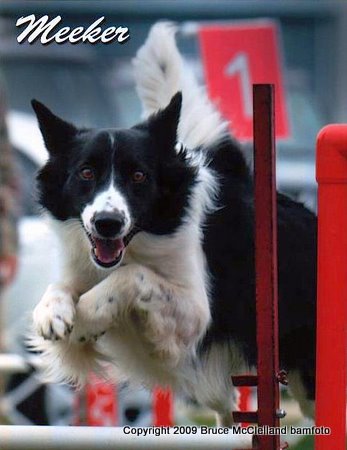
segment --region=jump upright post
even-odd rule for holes
[[[258,424],[279,427],[279,419],[277,414],[279,407],[279,387],[277,376],[279,369],[278,314],[277,252],[277,212],[276,189],[274,113],[274,87],[270,85],[255,85],[253,98],[254,118],[254,168],[255,202],[255,256],[256,278],[257,327],[258,377]],[[278,450],[280,446],[280,439],[278,435],[265,435],[256,437],[259,450]]]
[[[316,384],[316,425],[330,427],[331,435],[317,435],[315,439],[316,450],[346,450],[346,396],[347,364],[347,125],[328,125],[322,129],[318,136],[317,143],[317,159],[316,174],[318,185],[318,282],[317,345]]]
[[[274,86],[270,84],[255,84],[253,88],[254,169],[255,215],[255,258],[256,280],[257,354],[258,376],[240,376],[232,377],[234,386],[257,386],[258,402],[258,412],[234,412],[234,420],[238,422],[257,422],[259,426],[279,427],[279,420],[285,413],[279,409],[279,381],[286,383],[284,374],[279,371],[278,305],[277,260],[277,209],[275,163],[275,143]],[[287,443],[281,447],[279,435],[260,435],[253,438],[253,448],[260,450],[280,450],[286,448]]]

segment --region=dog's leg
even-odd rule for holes
[[[48,287],[41,300],[35,308],[33,314],[34,327],[39,335],[48,340],[57,340],[66,338],[71,332],[73,327],[75,314],[75,295],[71,289],[61,284],[51,284]]]
[[[28,334],[27,342],[30,347],[40,353],[42,374],[45,381],[58,382],[66,382],[81,386],[86,382],[89,372],[99,372],[102,356],[96,349],[95,340],[88,342],[74,340],[72,337],[76,328],[81,332],[81,324],[76,324],[76,310],[75,305],[78,298],[78,293],[74,291],[65,284],[52,284],[48,288],[33,313],[33,323],[35,330]]]
[[[191,287],[179,286],[172,284],[146,267],[136,264],[130,264],[116,270],[96,286],[81,296],[76,308],[76,328],[72,336],[77,340],[88,340],[103,333],[112,327],[116,327],[118,322],[125,316],[135,323],[145,340],[152,346],[153,356],[175,364],[186,354],[188,350],[194,347],[205,331],[210,318],[210,313],[207,300],[202,300],[200,293]],[[78,324],[82,324],[83,334],[78,330]]]
[[[224,399],[220,399],[221,403],[227,399],[227,403],[223,405],[223,408],[218,408],[216,412],[216,427],[225,427],[229,428],[235,425],[232,412],[238,410],[239,396],[239,391],[234,387],[230,386],[230,390],[229,393],[225,393]],[[229,376],[230,378],[230,373]]]
[[[228,413],[216,413],[216,426],[219,427],[226,427],[230,428],[235,423],[231,412],[226,412]]]
[[[308,399],[309,396],[307,391],[302,380],[302,377],[299,371],[289,371],[288,376],[289,384],[289,388],[293,396],[298,402],[301,410],[304,416],[308,417],[313,419],[315,414],[315,403],[313,399]],[[314,377],[311,375],[311,379]]]

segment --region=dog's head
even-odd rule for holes
[[[190,164],[185,151],[177,151],[176,138],[182,99],[179,92],[172,99],[168,106],[144,122],[129,129],[80,129],[58,117],[42,104],[33,99],[32,105],[37,116],[42,135],[49,154],[49,160],[37,176],[40,203],[56,219],[63,221],[70,219],[78,219],[90,241],[92,258],[99,267],[112,267],[120,264],[128,240],[136,228],[147,232],[161,235],[173,233],[183,220],[191,191],[196,181],[196,169]]]

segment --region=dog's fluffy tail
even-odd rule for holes
[[[148,37],[144,44],[138,51],[134,60],[136,87],[142,103],[145,118],[166,106],[177,91],[182,91],[183,101],[181,117],[178,132],[178,139],[189,148],[195,148],[199,146],[206,146],[219,140],[227,134],[228,125],[208,98],[204,88],[198,86],[193,74],[183,67],[183,62],[176,45],[175,38],[176,29],[173,24],[166,22],[159,22],[152,27]]]

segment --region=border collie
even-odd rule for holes
[[[153,27],[147,40],[136,56],[134,64],[137,87],[144,109],[145,120],[129,129],[94,129],[78,128],[58,117],[37,100],[32,102],[50,158],[38,175],[40,203],[48,213],[61,241],[64,261],[60,283],[50,285],[34,311],[34,331],[31,344],[41,352],[49,379],[82,384],[90,370],[98,371],[111,379],[127,378],[145,385],[164,384],[217,412],[220,424],[229,425],[236,400],[230,377],[251,369],[256,365],[254,245],[254,213],[252,176],[238,144],[229,134],[226,123],[184,67],[175,43],[174,28],[165,22]],[[306,415],[313,415],[315,356],[316,217],[300,204],[278,193],[279,301],[281,367],[288,371],[292,391]]]

